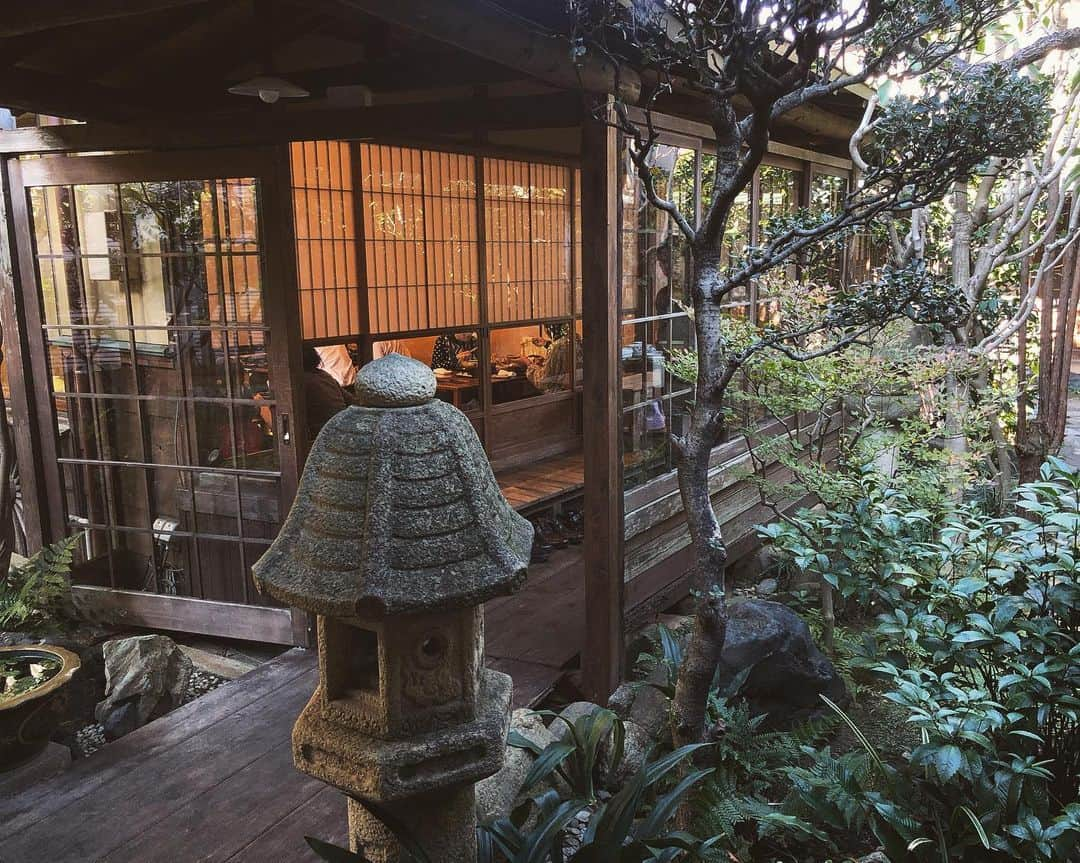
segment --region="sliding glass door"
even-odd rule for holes
[[[49,435],[66,531],[82,536],[75,581],[109,588],[248,605],[265,604],[251,582],[250,569],[275,535],[295,486],[296,460],[291,431],[292,404],[288,355],[288,263],[272,259],[266,217],[286,210],[272,207],[274,160],[268,153],[55,158],[23,162],[22,169],[29,219],[35,295],[30,298],[41,333],[31,340],[49,392],[46,410],[39,410],[40,433]]]

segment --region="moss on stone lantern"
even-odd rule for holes
[[[393,353],[368,365],[357,375],[356,388],[363,404],[341,411],[323,427],[309,454],[294,503],[278,537],[254,567],[256,585],[280,601],[317,614],[320,684],[292,730],[295,766],[349,794],[350,843],[376,861],[397,861],[401,852],[392,836],[355,798],[377,801],[406,824],[435,861],[475,860],[474,782],[499,770],[504,756],[512,682],[507,676],[483,667],[483,601],[518,589],[523,585],[533,537],[532,525],[513,510],[502,495],[471,423],[458,409],[435,399],[436,380],[430,369],[414,360]]]

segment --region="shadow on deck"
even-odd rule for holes
[[[293,769],[289,738],[293,723],[317,684],[315,652],[294,649],[232,682],[103,748],[57,777],[0,803],[0,863],[129,863],[207,861],[282,863],[317,860],[303,840],[307,834],[345,844],[346,808],[342,794]],[[579,651],[585,623],[580,549],[557,551],[547,563],[530,568],[528,587],[520,594],[487,603],[488,664],[515,677],[514,706],[531,704],[547,693]]]

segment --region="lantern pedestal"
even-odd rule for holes
[[[476,863],[475,789],[471,783],[381,805],[399,822],[408,825],[410,836],[415,839],[433,861],[441,863]],[[384,824],[355,799],[348,798],[349,843],[352,851],[361,850],[374,863],[397,863],[406,857],[396,839]]]

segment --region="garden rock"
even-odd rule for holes
[[[665,667],[659,666],[648,675],[645,683],[637,686],[636,694],[629,712],[625,719],[634,722],[647,730],[654,737],[662,734],[669,722],[670,700],[657,686],[666,686],[669,682],[670,671]]]
[[[756,587],[757,594],[761,596],[769,596],[775,594],[779,587],[777,579],[773,578],[765,578],[758,583]]]
[[[742,669],[753,668],[738,693],[748,700],[754,712],[768,714],[767,725],[782,727],[819,713],[823,707],[820,694],[840,703],[846,702],[846,688],[833,665],[814,643],[808,626],[798,615],[780,603],[758,599],[752,599],[730,604],[727,633],[719,667],[718,687],[722,692]]]
[[[507,748],[502,768],[496,773],[480,781],[475,788],[477,818],[481,822],[509,816],[520,795],[522,782],[537,757],[530,751],[512,745]],[[518,709],[512,713],[509,727],[543,749],[557,739],[544,724],[541,718],[529,709]]]
[[[620,787],[645,764],[648,757],[656,742],[655,738],[643,727],[632,721],[624,721],[624,749],[622,761],[616,765],[611,764],[609,758],[605,757],[602,767],[602,779],[605,784],[614,788]]]
[[[135,730],[138,726],[138,711],[137,696],[132,699],[116,704],[112,708],[102,719],[102,732],[106,741],[115,740]]]
[[[102,725],[126,732],[133,718],[134,727],[138,727],[180,705],[184,698],[192,671],[192,662],[169,637],[158,635],[146,635],[106,642],[103,649],[106,681],[106,697],[96,706],[95,716]],[[134,717],[112,717],[113,711],[128,711],[128,703],[134,704]]]
[[[647,756],[655,743],[655,735],[647,729],[630,719],[623,719],[624,733],[624,750],[622,760],[617,764],[613,763],[612,741],[610,733],[599,749],[600,783],[613,787],[618,787],[644,764]],[[581,701],[572,703],[563,709],[559,716],[573,724],[580,717],[593,713],[599,706],[590,702]],[[556,740],[571,740],[569,727],[562,721],[557,719],[552,721],[550,730]]]
[[[670,700],[665,694],[654,686],[647,684],[667,685],[669,681],[669,673],[666,667],[658,666],[647,676],[646,681],[624,682],[609,698],[608,707],[625,721],[631,721],[644,728],[654,738],[663,733],[668,722],[670,709]]]

